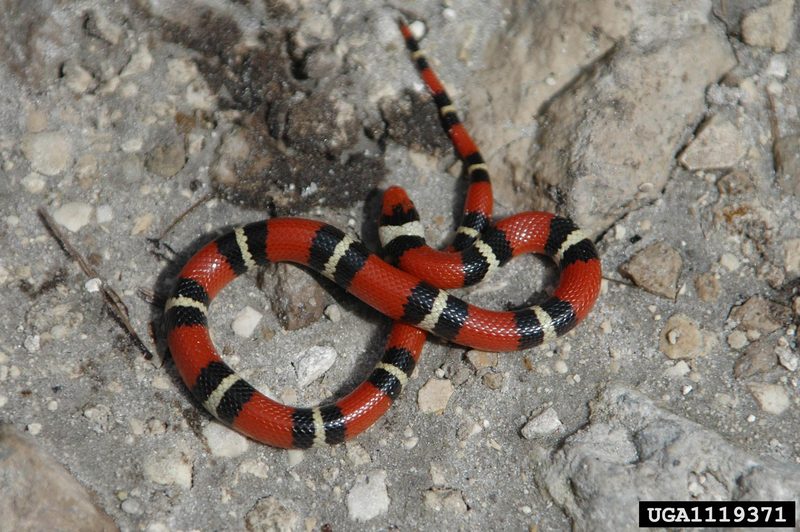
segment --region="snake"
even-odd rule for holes
[[[428,246],[418,212],[404,190],[394,185],[385,190],[379,223],[383,259],[355,237],[323,221],[294,217],[276,217],[239,226],[206,244],[183,265],[163,312],[168,349],[180,376],[196,400],[217,419],[250,438],[277,448],[300,449],[341,443],[365,431],[388,410],[410,378],[429,333],[460,346],[495,352],[529,349],[567,333],[590,312],[600,292],[601,263],[593,241],[568,218],[541,211],[521,212],[494,223],[492,219],[493,198],[487,164],[461,121],[449,95],[429,64],[409,26],[400,19],[398,25],[411,57],[438,110],[440,121],[463,165],[468,182],[461,223],[451,244],[441,251]],[[279,262],[290,262],[311,269],[394,321],[382,357],[366,380],[341,399],[314,407],[296,407],[282,404],[261,393],[224,362],[209,336],[208,313],[210,303],[227,284],[248,271]],[[447,291],[480,282],[515,256],[530,253],[547,255],[559,268],[559,285],[543,303],[513,310],[494,311],[475,306]]]

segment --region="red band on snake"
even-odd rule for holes
[[[427,331],[459,345],[490,351],[507,351],[531,348],[566,333],[588,314],[600,291],[601,266],[594,246],[569,219],[543,212],[523,212],[491,225],[491,190],[485,163],[454,111],[446,92],[425,60],[407,26],[399,25],[415,62],[438,107],[445,127],[470,179],[462,224],[449,251],[437,251],[426,246],[416,211],[403,190],[392,186],[385,194],[380,233],[385,250],[397,267],[385,262],[356,239],[323,222],[298,218],[278,218],[252,223],[221,236],[198,251],[183,268],[164,310],[168,345],[178,371],[193,394],[213,416],[259,442],[282,448],[306,448],[316,445],[341,443],[366,429],[386,411],[406,383],[420,355]],[[396,322],[389,336],[383,356],[370,377],[347,396],[331,404],[310,408],[284,406],[260,393],[224,363],[210,340],[207,318],[209,304],[225,285],[252,268],[278,262],[292,262],[313,269]],[[515,311],[493,311],[470,305],[444,289],[477,283],[513,257],[525,253],[545,254],[553,259],[560,269],[560,282],[553,295],[542,304]]]

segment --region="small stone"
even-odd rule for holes
[[[454,391],[452,383],[446,379],[429,379],[420,389],[418,393],[418,405],[421,411],[425,413],[442,413],[445,409],[450,398]]]
[[[504,381],[504,374],[499,372],[489,372],[484,374],[482,378],[482,383],[488,388],[493,390],[497,390],[501,389]]]
[[[205,426],[202,431],[209,449],[212,455],[216,456],[229,458],[238,456],[247,451],[249,445],[247,439],[240,434],[219,423],[213,421]]]
[[[150,212],[146,212],[135,218],[133,226],[131,230],[131,235],[134,236],[140,235],[145,233],[149,230],[152,225],[154,221],[154,215]]]
[[[785,55],[779,54],[771,57],[765,73],[769,76],[780,79],[784,79],[787,75],[788,71],[788,67]]]
[[[424,498],[426,507],[433,511],[438,512],[443,510],[449,513],[460,515],[466,513],[468,508],[463,498],[463,494],[459,490],[443,488],[435,488],[425,492]]]
[[[734,349],[740,349],[746,346],[749,342],[746,334],[742,331],[736,330],[729,334],[727,338],[727,341],[730,347]]]
[[[192,460],[188,454],[176,449],[164,448],[146,456],[143,465],[143,471],[145,480],[163,485],[174,485],[188,489],[191,487],[193,470]]]
[[[263,480],[269,478],[269,465],[259,460],[246,460],[240,464],[239,470],[243,473],[248,474]]]
[[[783,242],[784,252],[784,267],[786,274],[792,277],[800,276],[800,239],[790,239]]]
[[[249,510],[245,516],[245,521],[246,529],[250,531],[271,531],[288,532],[298,530],[299,519],[299,515],[290,509],[283,503],[276,498],[271,496],[259,499],[253,507]]]
[[[683,360],[679,360],[678,362],[668,368],[664,371],[663,375],[669,378],[678,378],[683,377],[689,374],[691,370],[690,366]]]
[[[386,472],[382,470],[374,470],[365,475],[361,475],[356,479],[355,483],[348,493],[347,498],[347,506],[350,519],[363,522],[374,518],[388,511],[390,501],[386,487]]]
[[[695,323],[691,321],[688,317],[680,314],[676,314],[669,318],[661,332],[660,336],[659,349],[668,357],[672,359],[692,359],[698,356],[705,354],[705,344],[702,333]]]
[[[95,293],[99,292],[102,286],[102,281],[98,278],[93,278],[88,280],[84,283],[84,287],[88,293]]]
[[[325,307],[324,312],[325,316],[333,323],[338,323],[341,319],[342,316],[341,312],[341,308],[336,304],[332,304]]]
[[[779,415],[790,406],[790,399],[783,386],[777,384],[753,383],[747,386],[751,393],[761,409],[769,414]]]
[[[753,296],[744,303],[732,309],[730,313],[730,318],[738,323],[737,328],[743,330],[754,329],[764,334],[768,334],[774,332],[785,324],[789,322],[790,318],[790,312],[788,308],[765,299],[759,296]]]
[[[95,81],[91,73],[82,67],[77,61],[70,59],[62,67],[62,73],[65,84],[71,91],[77,94],[82,94],[86,92],[91,88],[95,86]]]
[[[780,186],[786,191],[800,197],[800,134],[790,134],[779,138],[773,143],[773,152],[778,173],[779,181]]]
[[[719,169],[734,168],[746,152],[746,144],[740,134],[739,128],[727,119],[719,115],[714,115],[703,127],[697,136],[679,157],[680,163],[688,169],[694,171],[704,169]]]
[[[120,74],[121,78],[133,76],[147,72],[151,67],[153,63],[153,58],[145,44],[141,44],[134,54],[132,55],[130,60]]]
[[[535,417],[529,419],[527,423],[521,428],[521,433],[524,438],[529,440],[563,431],[564,427],[559,418],[557,412],[551,407],[549,407]]]
[[[780,364],[786,369],[791,372],[796,371],[800,365],[800,357],[790,349],[785,347],[777,347],[776,351]]]
[[[694,283],[697,294],[700,299],[705,302],[713,302],[717,300],[721,292],[721,287],[719,281],[713,273],[709,272],[697,276]]]
[[[248,338],[252,336],[259,323],[263,316],[263,314],[249,306],[246,306],[238,312],[231,323],[231,328],[236,335],[244,338]]]
[[[38,194],[44,191],[47,183],[45,179],[38,173],[32,172],[22,179],[22,184],[28,192],[34,194]]]
[[[328,371],[335,361],[338,355],[337,351],[333,347],[327,346],[312,346],[302,353],[294,364],[299,386],[304,387],[314,381]]]
[[[364,447],[356,443],[349,442],[345,444],[348,458],[354,466],[358,466],[370,463],[371,461],[371,457]]]
[[[720,259],[720,265],[730,272],[736,271],[740,266],[740,262],[738,258],[734,255],[730,253],[724,253]]]
[[[564,360],[559,359],[554,362],[553,367],[553,368],[557,373],[562,374],[566,374],[569,370],[568,366]]]
[[[499,361],[499,357],[498,353],[492,352],[486,352],[478,350],[470,350],[465,354],[466,359],[475,370],[480,370],[485,368],[496,367]]]
[[[32,335],[28,336],[24,339],[23,344],[24,348],[30,353],[37,353],[40,349],[40,337],[37,333],[37,335]]]
[[[145,161],[145,166],[149,171],[162,177],[169,178],[174,176],[182,169],[186,162],[186,158],[185,143],[183,137],[176,137],[167,142],[158,144],[148,155]]]
[[[68,136],[61,132],[53,131],[28,134],[22,140],[22,149],[23,153],[30,163],[32,168],[39,173],[49,176],[54,176],[66,170],[72,160],[72,144]]]
[[[140,515],[143,511],[143,507],[142,502],[135,498],[128,498],[123,501],[121,505],[121,509],[126,513],[133,515]]]
[[[26,426],[26,430],[32,435],[38,435],[41,431],[43,426],[39,423],[31,423]]]
[[[53,213],[53,219],[58,223],[67,229],[72,232],[76,232],[89,223],[91,219],[93,209],[90,204],[82,202],[69,202],[56,209]]]
[[[745,42],[751,46],[770,47],[776,52],[781,52],[785,51],[792,37],[794,27],[792,13],[795,0],[774,0],[768,5],[754,9],[745,15],[741,23],[742,35]]]
[[[275,272],[275,288],[270,297],[271,307],[284,328],[290,331],[300,329],[318,321],[322,316],[326,300],[326,295],[319,282],[306,272],[293,265],[282,263],[277,265]]]
[[[656,242],[639,252],[626,263],[620,266],[620,272],[631,280],[638,286],[654,294],[671,299],[676,299],[678,288],[678,280],[682,267],[682,260],[678,251],[665,242]]]
[[[739,379],[744,378],[749,378],[758,374],[766,374],[775,368],[778,361],[774,345],[765,341],[758,341],[749,345],[744,354],[739,357],[734,365],[734,376]]]
[[[300,464],[305,458],[305,451],[298,449],[291,449],[286,452],[287,460],[287,465],[290,470]]]

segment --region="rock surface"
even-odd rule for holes
[[[3,423],[0,427],[0,512],[4,516],[3,528],[10,530],[80,529],[90,531],[100,531],[119,530],[112,519],[95,505],[86,489],[55,460],[36,446],[32,441],[24,437],[10,426]]]

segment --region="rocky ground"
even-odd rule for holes
[[[4,318],[0,324],[0,529],[247,530],[431,529],[634,530],[639,499],[800,500],[800,394],[797,325],[800,320],[800,52],[796,28],[800,16],[793,0],[659,2],[654,0],[432,2],[257,1],[5,0],[0,2],[0,299]],[[568,336],[530,351],[497,355],[430,341],[408,386],[388,414],[362,436],[340,447],[286,452],[251,442],[217,423],[190,398],[164,347],[160,309],[182,262],[203,243],[232,225],[287,213],[319,218],[355,233],[376,249],[375,216],[383,187],[400,183],[417,202],[431,242],[446,243],[464,196],[460,169],[393,23],[401,6],[487,157],[494,181],[498,216],[539,208],[570,215],[596,239],[604,263],[604,289],[592,315]],[[341,395],[365,378],[379,357],[389,322],[331,284],[288,265],[233,283],[211,308],[212,335],[227,361],[262,390],[289,404],[310,405]],[[555,281],[551,264],[524,256],[478,287],[461,291],[472,302],[497,308],[537,301]]]

